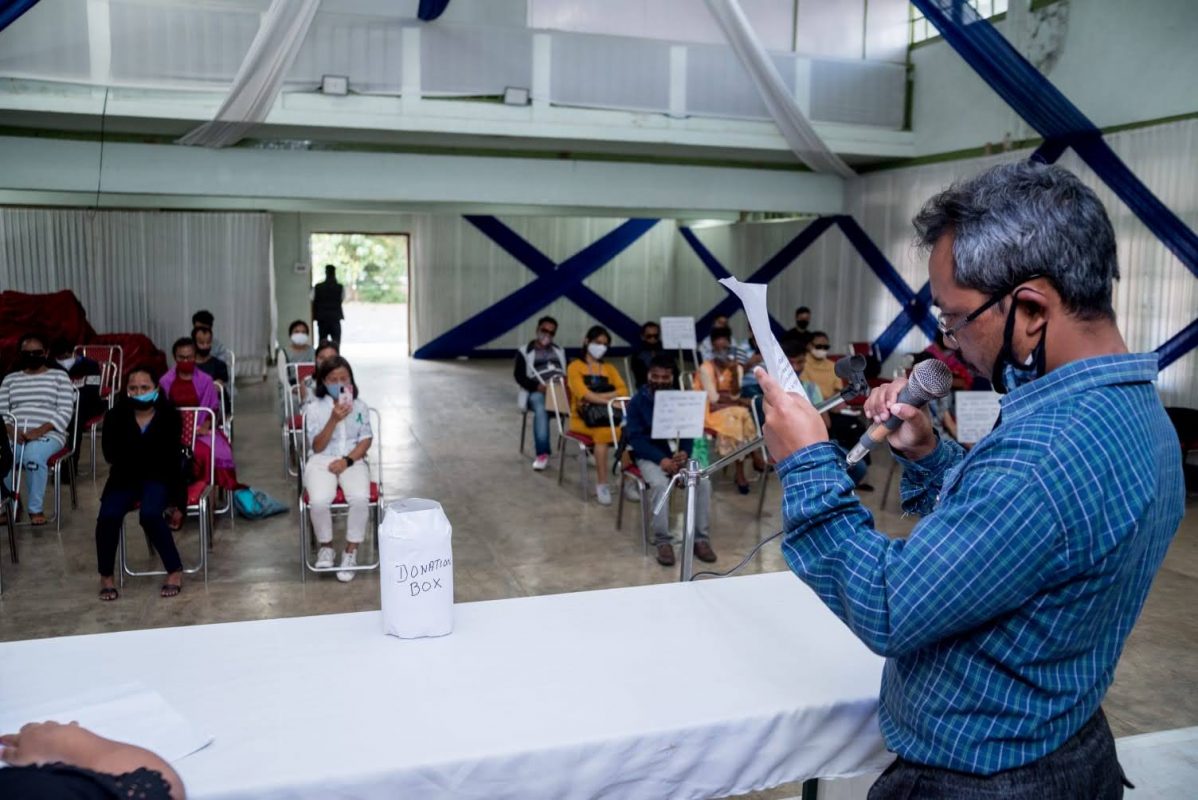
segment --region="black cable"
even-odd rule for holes
[[[736,572],[748,563],[760,550],[763,546],[777,538],[783,534],[785,530],[779,530],[758,544],[744,559],[731,569],[725,572],[707,571],[699,572],[692,575],[692,581],[698,578],[707,576],[714,577],[726,577],[731,575]]]

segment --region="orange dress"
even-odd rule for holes
[[[618,396],[628,396],[627,386],[617,369],[611,363],[603,362],[597,366],[591,366],[583,359],[577,359],[568,366],[566,375],[571,404],[570,430],[590,437],[598,444],[614,444],[610,425],[593,428],[586,426],[582,418],[581,406],[583,402],[582,398],[588,390],[586,381],[588,376],[603,376],[614,389]]]
[[[700,377],[709,402],[705,425],[717,433],[716,447],[720,456],[726,456],[757,436],[757,428],[749,409],[743,406],[730,406],[713,411],[714,406],[722,393],[738,398],[740,389],[735,367],[732,363],[718,370],[713,361],[707,361],[700,366]]]

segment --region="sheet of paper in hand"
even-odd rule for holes
[[[772,377],[780,383],[787,392],[800,394],[806,397],[799,379],[773,333],[770,323],[767,301],[767,288],[766,284],[743,283],[734,278],[725,278],[718,281],[741,300],[754,337],[763,360],[763,366]]]
[[[695,439],[703,436],[707,397],[706,392],[667,390],[655,392],[651,435],[653,439]]]
[[[964,445],[976,443],[992,430],[1000,412],[999,394],[989,391],[956,391],[955,396],[955,413],[957,424],[957,440]]]
[[[662,348],[666,350],[677,350],[692,351],[696,349],[695,322],[694,317],[662,317],[660,324],[662,340]]]

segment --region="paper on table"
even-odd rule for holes
[[[734,278],[725,278],[718,281],[741,300],[765,368],[769,374],[777,380],[787,392],[796,393],[806,396],[799,379],[772,331],[766,298],[767,288],[766,284],[743,283]]]
[[[651,435],[652,439],[690,439],[699,438],[704,435],[704,424],[707,401],[706,392],[667,390],[655,392]]]
[[[100,736],[151,750],[169,762],[175,762],[209,745],[213,740],[212,736],[202,734],[157,692],[139,683],[127,683],[74,693],[62,693],[52,697],[39,698],[17,705],[6,700],[0,707],[0,733],[17,732],[25,723],[51,721],[66,723],[74,721]]]

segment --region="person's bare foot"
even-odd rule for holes
[[[182,590],[182,571],[170,573],[165,580],[160,591],[160,595],[163,599],[177,596]]]
[[[118,599],[119,595],[118,591],[115,586],[114,581],[112,576],[101,576],[101,587],[98,595],[100,600],[106,602],[110,602]]]
[[[40,512],[35,512],[29,514],[29,520],[31,525],[37,527],[47,525],[48,520],[45,514]]]

